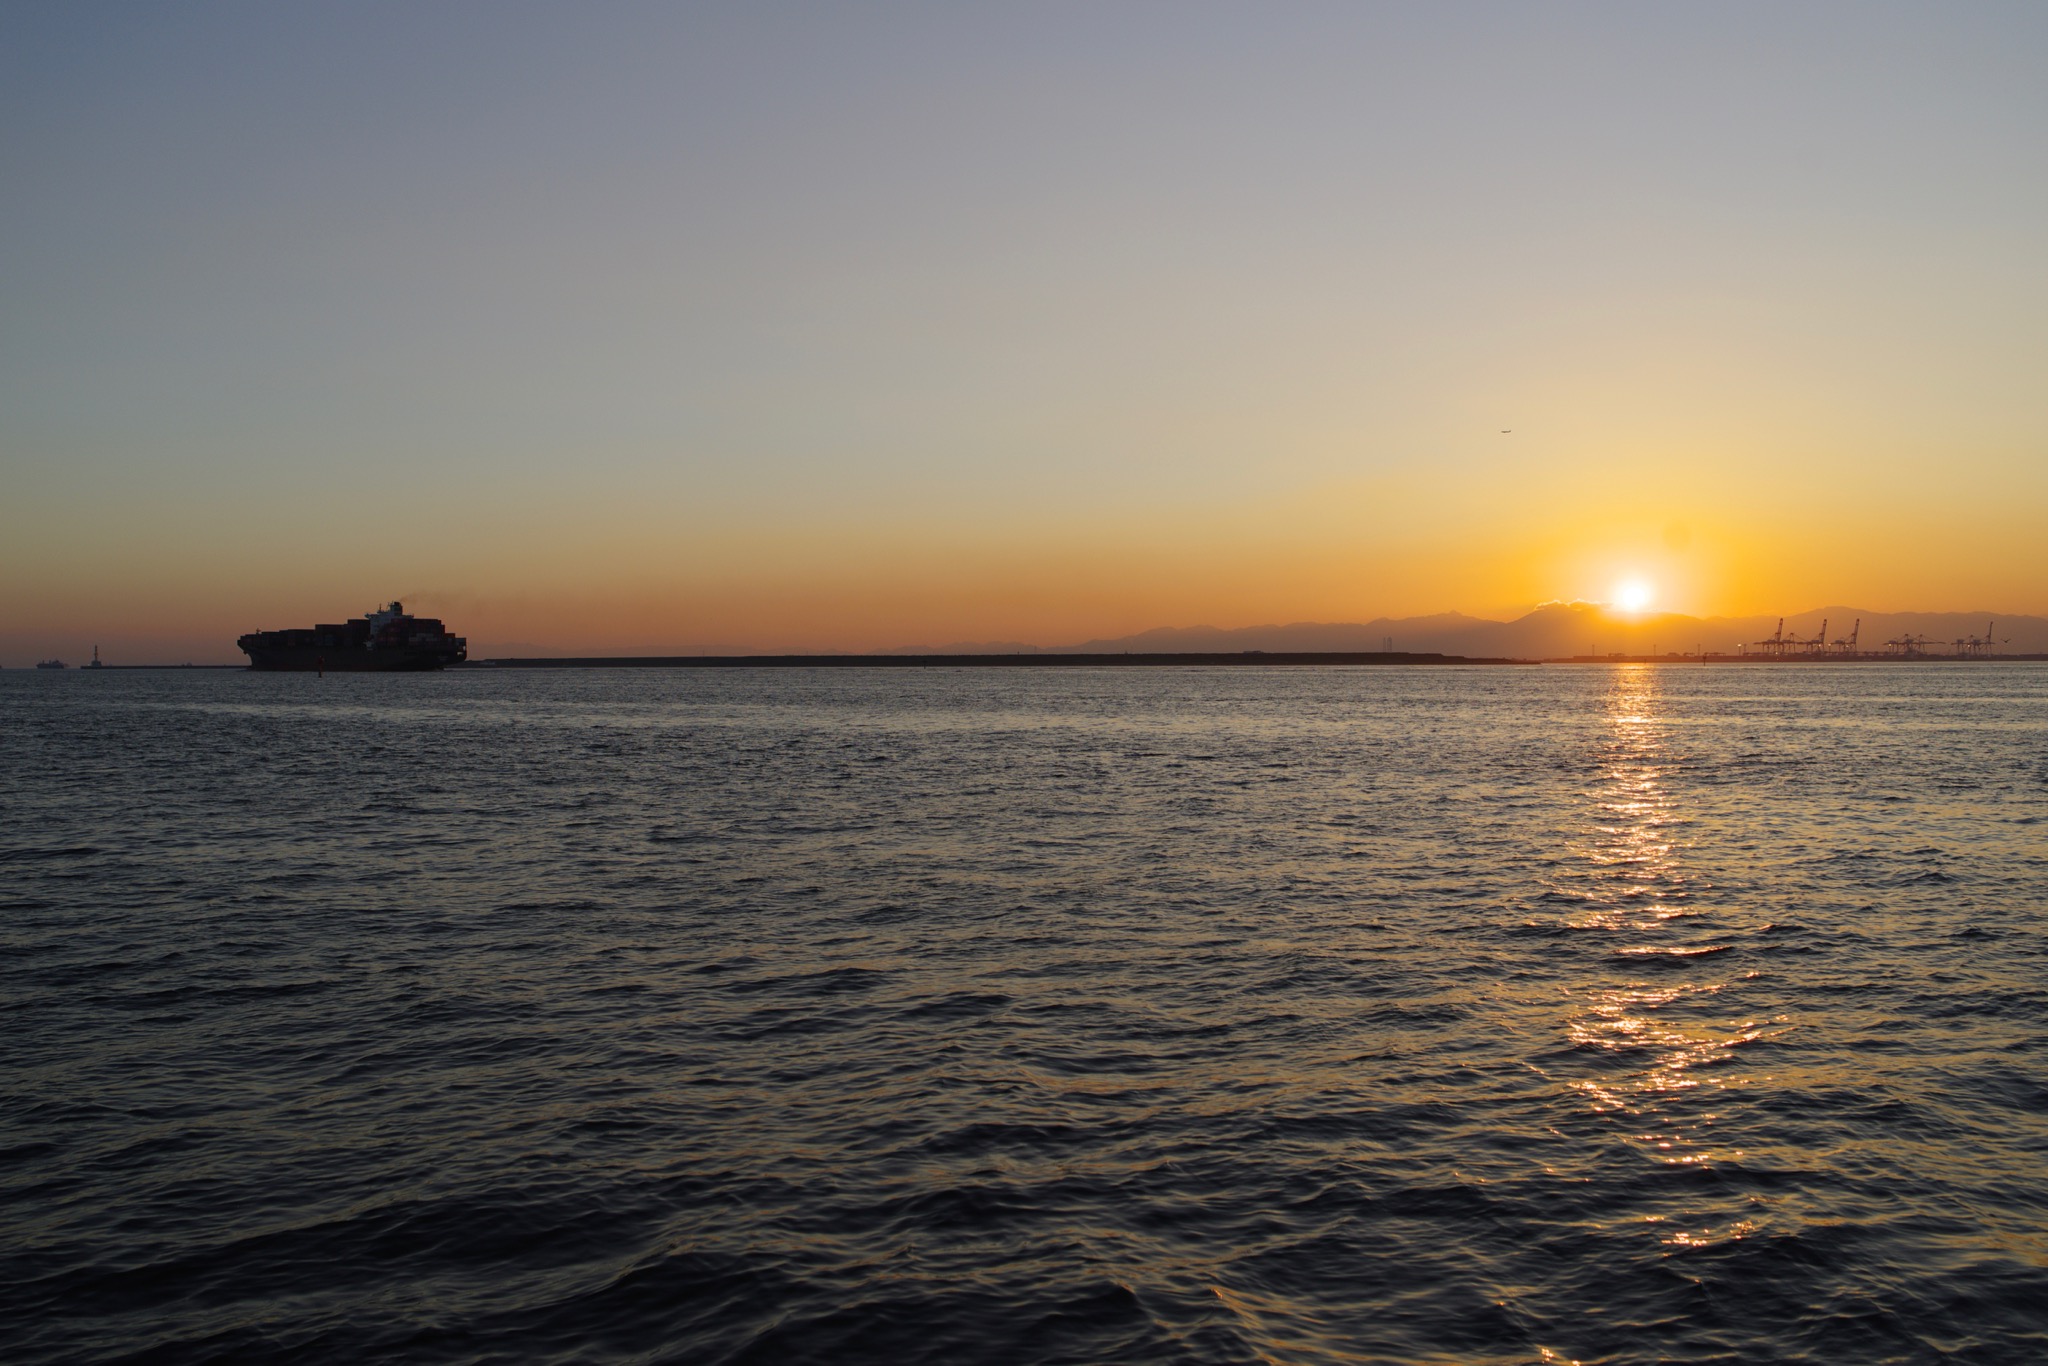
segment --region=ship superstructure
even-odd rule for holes
[[[400,602],[395,602],[346,623],[248,633],[239,638],[238,645],[249,656],[251,669],[295,671],[420,671],[440,669],[466,659],[466,639],[449,633],[439,619],[408,615]]]

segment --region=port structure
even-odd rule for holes
[[[1885,643],[1885,653],[1890,656],[1906,658],[1921,658],[1928,657],[1930,653],[1926,647],[1934,643],[1930,637],[1908,633]]]
[[[1948,657],[1963,659],[1982,659],[1997,657],[1997,646],[2008,642],[1997,640],[1994,635],[1996,621],[1988,622],[1983,636],[1958,637],[1951,642]],[[1915,636],[1910,633],[1886,643],[1886,655],[1910,658],[1941,657],[1928,647],[1941,644],[1926,635]]]
[[[2003,643],[1992,638],[1996,621],[1988,623],[1984,635],[1958,638],[1952,643],[1954,655],[1964,658],[1987,658],[1996,656],[1998,645]]]
[[[1905,659],[1979,659],[1996,658],[1999,646],[2010,642],[1995,638],[1995,621],[1988,622],[1984,633],[1941,642],[1929,636],[1907,633],[1885,642],[1881,650],[1863,651],[1860,646],[1861,619],[1857,618],[1848,634],[1829,640],[1827,619],[1813,637],[1786,634],[1786,619],[1781,617],[1772,636],[1737,648],[1741,657],[1788,660],[1900,658]]]
[[[1788,643],[1784,636],[1784,620],[1781,616],[1773,636],[1752,643],[1748,646],[1738,647],[1742,653],[1747,654],[1752,651],[1764,657],[1773,658],[1784,657]]]
[[[1784,659],[1798,659],[1836,656],[1855,657],[1854,632],[1846,642],[1838,640],[1831,645],[1827,638],[1828,621],[1824,619],[1817,634],[1810,638],[1785,635],[1785,618],[1781,617],[1773,635],[1740,648],[1741,653],[1765,658]],[[1860,634],[1860,618],[1856,630]]]

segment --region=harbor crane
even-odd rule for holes
[[[1995,621],[1988,623],[1983,637],[1972,636],[1958,639],[1955,643],[1956,653],[1960,656],[1972,658],[1987,658],[1996,656],[1996,647],[2004,642],[1996,640],[1993,635],[1995,625]]]

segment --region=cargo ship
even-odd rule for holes
[[[269,671],[435,671],[466,659],[466,639],[449,634],[440,620],[409,615],[397,601],[346,623],[249,633],[238,638],[238,647],[249,656],[251,669]]]

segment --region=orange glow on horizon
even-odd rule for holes
[[[165,643],[122,653],[229,663],[240,632],[334,619],[394,598],[443,619],[485,653],[747,653],[1000,643],[1059,646],[1171,627],[1364,622],[1447,613],[1510,621],[1549,601],[1608,601],[1618,626],[1648,625],[1663,616],[1773,616],[1838,604],[1873,611],[1988,609],[2000,614],[2048,614],[2048,580],[2011,550],[2029,542],[2026,500],[1972,512],[1926,497],[1911,506],[1869,496],[1842,520],[1794,538],[1755,522],[1717,474],[1647,488],[1612,477],[1620,456],[1579,468],[1485,466],[1451,497],[1453,472],[1313,481],[1224,501],[1163,493],[1136,509],[1121,494],[1055,505],[1023,498],[962,508],[934,487],[899,508],[849,497],[827,510],[800,500],[782,509],[694,503],[666,489],[637,500],[589,483],[564,497],[510,485],[474,489],[422,479],[419,495],[342,546],[307,547],[292,519],[265,518],[255,491],[209,505],[179,492],[93,519],[93,556],[80,559],[65,519],[9,519],[13,593],[5,652],[87,654],[92,643],[145,637]],[[1865,533],[1911,517],[1926,529],[1905,541]],[[1633,613],[1615,589],[1636,581],[1651,592]],[[191,540],[190,527],[233,525],[237,534]],[[1715,470],[1706,453],[1672,465]],[[440,510],[457,503],[464,515],[451,525]],[[1663,629],[1643,644],[1679,643]]]

